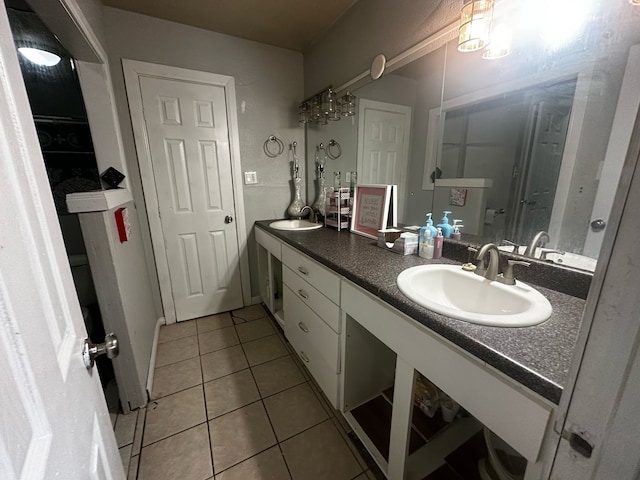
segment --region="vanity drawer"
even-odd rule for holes
[[[294,273],[291,269],[285,266],[283,269],[283,283],[290,288],[293,294],[297,297],[315,313],[337,333],[340,333],[340,313],[339,308],[336,304],[332,302],[319,291],[302,278]]]
[[[285,335],[306,367],[336,409],[338,402],[338,375],[340,363],[339,336],[334,332],[293,293],[286,285],[284,291],[284,302],[286,314],[285,327]]]
[[[282,242],[259,228],[255,228],[256,241],[265,248],[275,257],[279,260],[283,259],[282,258],[282,253],[281,248]]]
[[[333,302],[338,306],[340,302],[340,277],[338,276],[315,261],[286,245],[282,245],[282,262],[294,272],[329,298]]]

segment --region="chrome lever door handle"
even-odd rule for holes
[[[117,336],[113,333],[105,335],[105,342],[100,344],[93,344],[88,337],[84,340],[82,352],[84,363],[87,369],[91,369],[94,366],[95,358],[103,354],[106,354],[108,358],[112,359],[118,356],[119,352],[119,344]]]

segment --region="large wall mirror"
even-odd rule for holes
[[[310,203],[317,195],[317,162],[323,162],[328,185],[332,180],[334,171],[358,173],[358,183],[398,184],[398,217],[403,224],[423,225],[426,213],[432,211],[437,224],[445,209],[464,224],[463,239],[478,243],[491,242],[525,245],[540,231],[548,232],[547,246],[561,253],[547,253],[545,260],[593,271],[616,189],[640,101],[640,8],[625,0],[582,2],[585,11],[559,15],[556,22],[550,12],[543,12],[541,23],[535,24],[533,13],[520,10],[526,2],[505,1],[497,5],[493,23],[504,22],[512,28],[511,54],[495,60],[482,59],[482,52],[459,53],[454,31],[443,41],[427,46],[425,55],[353,90],[358,102],[357,115],[323,125],[307,124],[307,195]],[[337,159],[325,158],[319,144],[326,146],[332,139],[340,144],[342,152]]]

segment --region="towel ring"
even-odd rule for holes
[[[328,144],[325,150],[327,156],[333,160],[334,160],[340,157],[342,153],[342,149],[339,143],[333,139],[331,139]],[[334,146],[337,151],[337,153],[336,153],[332,151],[332,146],[333,148]]]
[[[263,148],[264,153],[270,158],[274,158],[280,155],[284,152],[284,146],[283,142],[274,135],[270,135],[264,143]],[[276,144],[277,152],[274,153],[270,147],[272,144]]]

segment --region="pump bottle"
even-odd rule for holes
[[[437,259],[441,258],[442,254],[443,240],[444,239],[441,228],[437,228],[437,233],[434,239],[433,240],[433,254],[432,258]]]
[[[436,226],[442,230],[442,235],[446,238],[450,238],[451,235],[453,231],[453,228],[449,223],[448,215],[452,212],[450,211],[444,211],[443,216],[441,220],[441,224],[439,224]]]

